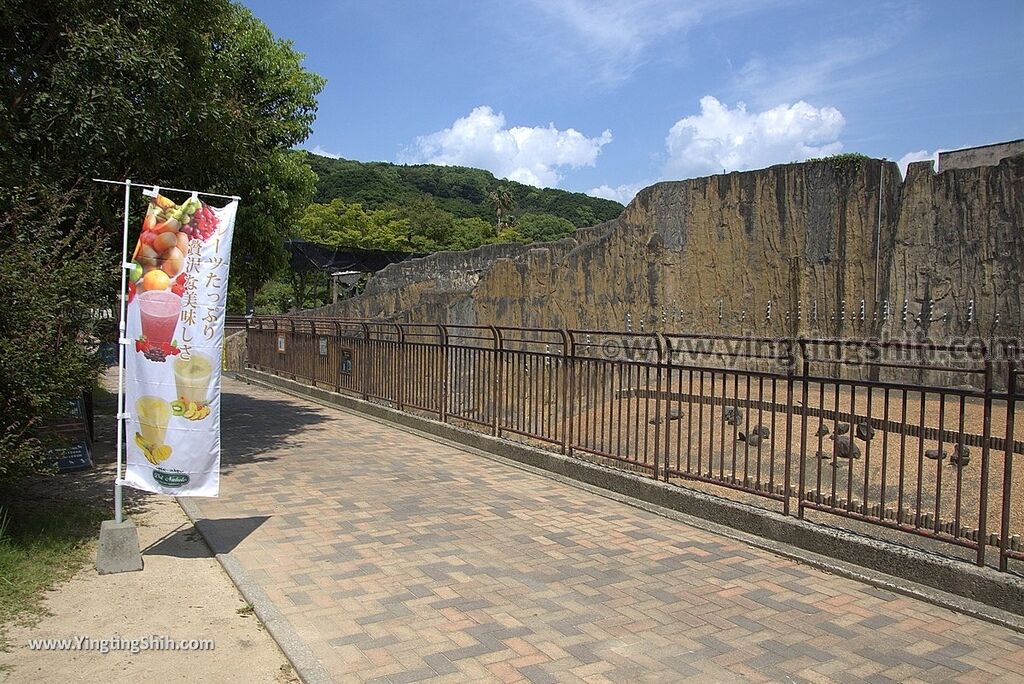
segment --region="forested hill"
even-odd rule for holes
[[[454,166],[426,165],[399,165],[382,162],[363,162],[323,157],[308,152],[307,161],[319,178],[314,202],[327,203],[334,199],[340,199],[347,203],[359,203],[366,209],[400,208],[432,198],[435,205],[457,218],[478,218],[492,224],[495,219],[495,208],[488,198],[491,192],[502,186],[510,191],[517,215],[552,215],[569,221],[578,229],[615,218],[623,211],[623,205],[613,201],[555,189],[544,189],[496,178],[485,170]]]

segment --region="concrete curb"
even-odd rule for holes
[[[238,379],[360,415],[475,454],[534,472],[606,497],[774,552],[823,570],[921,600],[1024,633],[1024,579],[915,549],[782,515],[723,498],[497,438],[314,387],[248,368]]]
[[[216,558],[248,604],[252,606],[255,613],[291,664],[298,677],[307,684],[333,684],[334,680],[284,616],[267,596],[257,582],[252,579],[241,563],[229,553],[214,553]],[[198,531],[212,552],[215,546],[203,524],[206,520],[201,514],[196,503],[188,498],[178,497],[177,502]]]

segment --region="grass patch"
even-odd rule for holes
[[[43,590],[68,579],[86,562],[100,523],[104,517],[104,511],[92,505],[68,502],[57,505],[8,509],[0,514],[0,611],[0,646],[3,642],[2,625],[13,620],[30,620],[39,616]]]

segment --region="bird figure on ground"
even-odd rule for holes
[[[837,436],[833,435],[831,438],[835,443],[835,454],[837,458],[852,459],[858,459],[862,456],[859,448],[848,435],[841,435]]]
[[[925,457],[931,460],[937,461],[941,461],[945,459],[948,455],[946,451],[937,449],[925,450],[924,455]]]
[[[874,427],[866,422],[859,422],[856,427],[856,436],[863,441],[869,441],[874,437],[875,431]]]
[[[953,451],[952,455],[950,456],[949,463],[959,468],[967,466],[970,461],[970,451],[968,447],[959,444]]]
[[[723,414],[723,421],[728,424],[738,426],[743,418],[742,412],[735,406],[725,407]]]
[[[763,425],[759,424],[751,430],[749,434],[744,432],[740,432],[737,437],[738,441],[743,441],[752,446],[758,446],[763,440],[770,436],[771,432],[770,429]]]
[[[830,432],[829,428],[822,422],[815,433],[815,437],[822,437],[828,435]]]
[[[682,419],[683,415],[679,408],[675,407],[669,407],[665,416],[661,418],[656,417],[649,420],[649,424],[655,425],[663,421],[665,422]]]

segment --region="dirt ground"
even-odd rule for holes
[[[111,681],[129,677],[137,681],[186,682],[232,681],[238,676],[240,663],[245,663],[246,681],[275,683],[298,682],[280,649],[246,606],[232,583],[173,498],[153,498],[148,511],[136,518],[145,565],[143,572],[99,576],[91,566],[82,569],[73,579],[48,593],[43,603],[47,615],[31,626],[10,626],[7,630],[10,652],[0,654],[0,664],[12,668],[0,674],[0,681],[21,682]],[[147,651],[133,654],[129,651],[36,651],[29,649],[29,639],[68,638],[81,635],[100,640],[118,635],[127,639],[157,635],[180,639],[214,639],[215,650],[199,652]]]
[[[794,413],[792,439],[786,440],[786,383],[757,380],[724,381],[719,373],[713,388],[709,375],[678,373],[659,387],[663,396],[670,393],[674,398],[660,401],[636,396],[637,388],[656,391],[655,377],[621,377],[610,367],[580,379],[573,398],[577,413],[570,427],[580,457],[588,450],[654,465],[656,444],[659,464],[667,460],[680,475],[691,473],[781,494],[785,475],[785,454],[790,452],[793,494],[797,496],[800,453],[805,457],[804,492],[836,506],[893,521],[902,513],[904,522],[912,525],[916,515],[921,527],[939,527],[943,532],[972,538],[978,535],[981,494],[981,447],[974,443],[984,434],[982,399],[958,396],[955,390],[943,395],[891,389],[888,393],[874,388],[869,402],[866,388],[835,390],[811,383],[807,392],[807,437],[801,450],[801,415]],[[564,426],[550,410],[559,390],[527,381],[519,383],[509,397],[513,409],[507,423],[527,432],[560,434]],[[990,451],[985,529],[989,533],[999,533],[1002,513],[1005,453],[1001,448]],[[1017,545],[1024,530],[1024,468],[1014,462],[1008,507],[1010,540]],[[870,422],[875,429],[869,440],[853,437],[860,455],[855,459],[836,458],[832,434],[843,424],[854,435],[857,424]],[[761,499],[760,504],[773,508],[772,502],[731,489],[680,478],[677,483],[745,501]],[[995,401],[991,415],[991,436],[1001,438],[1006,435],[1007,409],[1005,402]],[[952,462],[962,434],[970,459],[961,466]],[[766,435],[751,445],[738,436],[763,425]],[[1024,419],[1018,406],[1013,439],[1024,440]],[[740,406],[737,425],[726,423],[724,412]],[[803,387],[797,383],[792,402],[798,407],[803,401]],[[850,525],[833,515],[822,514],[834,524]],[[926,453],[944,451],[943,459],[933,460]],[[506,437],[542,445],[509,432]],[[657,420],[658,411],[671,415],[671,420]],[[704,402],[685,400],[686,396],[704,397]],[[537,399],[545,409],[531,410]],[[828,433],[817,435],[821,425]]]
[[[43,600],[44,615],[26,624],[4,624],[9,651],[0,653],[0,682],[138,681],[185,682],[236,681],[244,669],[246,681],[280,684],[299,681],[276,643],[263,628],[175,500],[125,489],[126,512],[136,522],[144,563],[144,571],[101,576],[94,569],[94,548],[88,565],[77,572],[72,579],[48,591]],[[111,508],[114,475],[111,415],[97,415],[96,467],[88,471],[62,474],[27,483],[19,497],[38,505],[72,499]],[[208,651],[149,650],[132,654],[130,650],[90,651],[37,651],[28,646],[31,639],[66,639],[80,636],[98,640],[117,636],[128,639],[157,636],[175,639],[213,639],[216,647]]]

